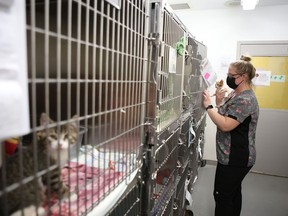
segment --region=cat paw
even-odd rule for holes
[[[61,199],[69,196],[69,191],[70,191],[69,187],[64,184],[63,183],[61,189],[60,193],[60,197]]]

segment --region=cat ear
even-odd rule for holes
[[[42,126],[47,125],[51,123],[53,123],[53,119],[52,121],[46,113],[42,113],[40,117],[40,125]]]
[[[78,121],[77,122],[78,117],[79,116],[75,114],[72,118],[73,121],[69,124],[71,128],[72,127],[75,131],[77,131]]]
[[[72,118],[73,119],[77,119],[79,117],[76,113]]]

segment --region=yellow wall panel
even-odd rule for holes
[[[260,108],[281,109],[288,110],[288,57],[254,57],[252,62],[256,69],[256,74],[258,70],[271,71],[271,81],[269,86],[255,86],[255,91],[259,104]]]

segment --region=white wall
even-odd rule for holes
[[[288,40],[288,5],[281,5],[283,6],[258,7],[253,11],[244,11],[240,8],[211,10],[195,10],[197,11],[188,10],[174,11],[190,32],[195,36],[197,40],[203,42],[208,48],[208,57],[214,69],[217,73],[219,79],[226,79],[227,67],[228,63],[236,59],[237,45],[237,41],[258,41],[281,40]],[[210,160],[216,160],[215,149],[215,138],[216,128],[209,118],[207,118],[206,139],[206,145],[204,151],[204,158]]]

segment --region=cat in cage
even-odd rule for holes
[[[60,199],[69,196],[69,188],[65,185],[61,179],[61,167],[67,162],[70,148],[77,143],[78,135],[77,124],[76,122],[77,116],[72,116],[71,123],[59,126],[61,131],[57,132],[57,127],[50,127],[40,131],[37,134],[37,152],[34,152],[32,145],[22,150],[23,155],[18,152],[6,159],[5,164],[0,169],[0,192],[4,192],[4,184],[3,180],[5,180],[6,189],[14,183],[20,183],[21,177],[27,182],[23,182],[14,189],[11,189],[0,196],[0,216],[7,214],[10,215],[21,215],[21,208],[24,208],[24,215],[36,215],[36,211],[41,215],[44,211],[43,205],[46,199],[46,190],[49,189],[53,193],[57,194]],[[40,119],[40,126],[46,126],[55,122],[49,118],[47,114],[42,113]],[[35,174],[35,163],[38,167],[38,173],[42,172],[36,179]],[[38,160],[34,162],[34,154],[37,153]],[[22,167],[23,173],[20,169],[20,160],[22,156]],[[6,178],[1,177],[4,171],[5,167]],[[29,177],[34,177],[31,179],[26,179]]]

